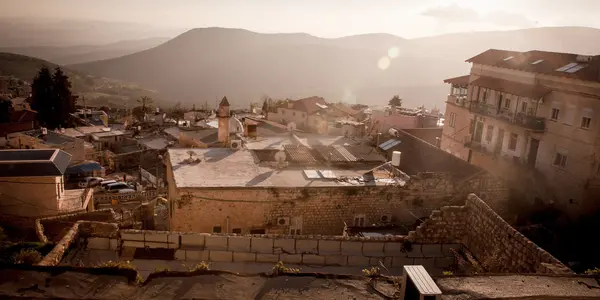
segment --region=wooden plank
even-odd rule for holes
[[[424,267],[420,265],[414,265],[412,266],[404,266],[404,270],[408,277],[411,279],[421,295],[439,295],[443,294]]]

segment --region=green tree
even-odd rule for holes
[[[389,101],[389,105],[395,107],[401,107],[402,105],[402,99],[398,96],[400,95],[394,95]]]
[[[154,102],[150,97],[146,96],[142,96],[136,101],[141,105],[132,109],[132,113],[138,120],[142,120],[144,119],[144,115],[154,109]]]
[[[47,67],[43,66],[34,79],[32,85],[32,108],[38,112],[37,116],[41,125],[52,129],[59,127],[66,127],[69,123],[71,113],[75,112],[75,105],[76,97],[72,95],[71,88],[71,84],[67,75],[58,67],[55,69],[55,73],[52,75]]]
[[[13,111],[13,107],[12,102],[10,99],[0,97],[0,123],[7,123],[11,121],[11,115]]]

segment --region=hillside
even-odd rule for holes
[[[74,71],[68,68],[62,68],[69,77],[73,87],[73,91],[79,95],[85,97],[89,105],[106,105],[115,107],[122,106],[126,104],[133,105],[135,100],[142,95],[156,96],[153,91],[147,90],[133,84],[128,84],[119,80],[94,76],[78,71]],[[0,52],[0,76],[12,76],[26,81],[31,82],[39,70],[44,65],[53,69],[57,67],[57,65],[44,60],[16,54]]]
[[[14,53],[27,56],[34,57],[53,62],[60,65],[74,64],[114,58],[145,50],[161,44],[169,40],[169,38],[159,37],[136,40],[128,40],[102,45],[89,45],[67,46],[60,47],[50,46],[14,47],[0,47],[0,52]]]
[[[212,102],[226,94],[234,106],[244,106],[266,94],[272,97],[300,97],[320,95],[333,102],[340,101],[374,104],[384,104],[393,94],[399,94],[408,106],[424,105],[441,107],[449,88],[442,83],[443,79],[468,73],[470,67],[464,60],[490,48],[529,50],[565,51],[580,53],[600,53],[600,44],[592,42],[600,39],[600,29],[566,27],[562,28],[542,28],[510,31],[455,34],[409,40],[385,34],[371,34],[332,39],[317,38],[306,34],[261,34],[239,29],[207,28],[191,30],[157,47],[119,58],[82,64],[72,65],[73,69],[136,83],[156,89],[162,97],[174,102],[201,103],[205,101]],[[378,60],[387,54],[392,45],[398,48],[398,55],[385,70],[378,68]]]

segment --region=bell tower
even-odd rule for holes
[[[222,143],[225,147],[229,141],[229,134],[230,112],[230,105],[226,97],[223,97],[222,101],[220,102],[217,115],[218,117],[218,141]]]

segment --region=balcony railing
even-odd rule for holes
[[[467,96],[465,95],[457,95],[449,94],[447,100],[448,103],[451,103],[458,106],[468,108],[469,106],[469,101],[467,101]]]
[[[471,106],[471,110],[472,112],[502,120],[512,124],[515,124],[530,130],[535,131],[545,131],[545,119],[541,117],[534,116],[523,113],[517,113],[515,114],[507,109],[503,108],[499,109],[495,106],[478,102],[474,102]]]

